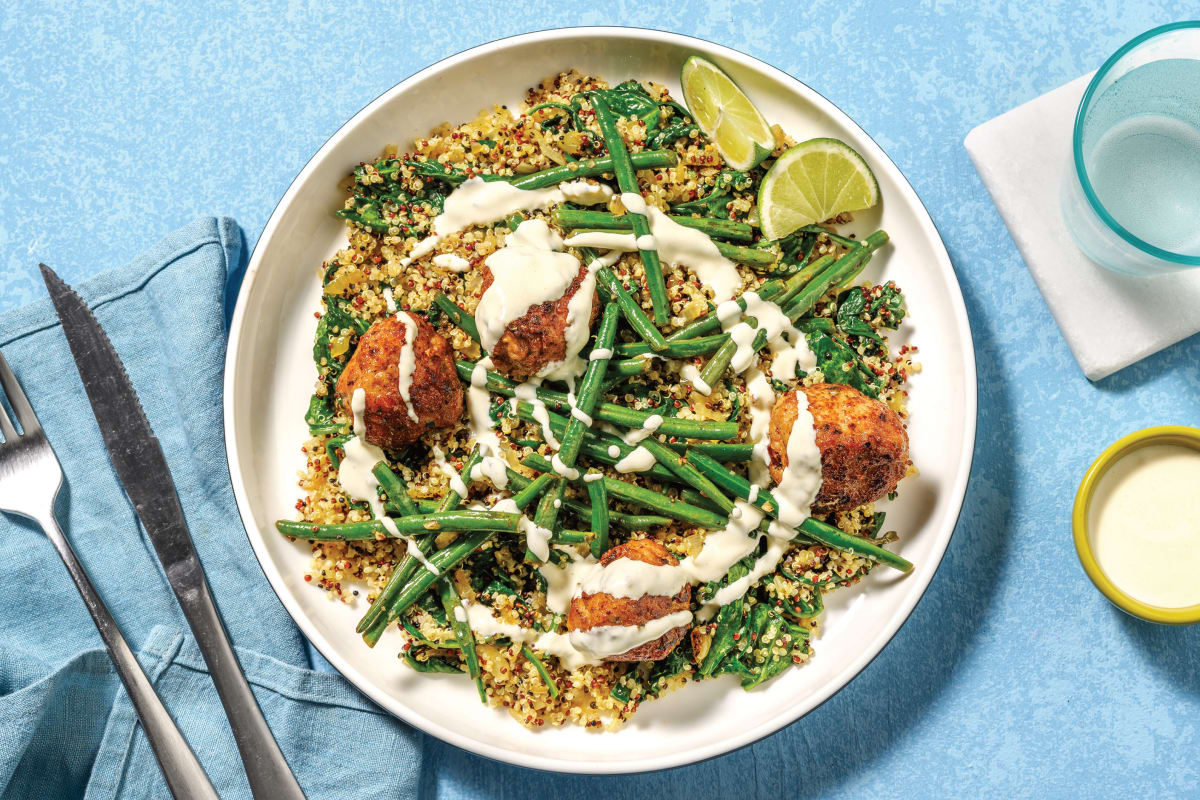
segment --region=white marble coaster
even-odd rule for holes
[[[1081,97],[1092,77],[1090,73],[974,128],[965,138],[965,147],[1082,371],[1093,382],[1200,331],[1200,269],[1169,275],[1141,278],[1115,274],[1093,263],[1078,250],[1063,223],[1059,203],[1060,184],[1070,164],[1069,155],[1074,117]]]

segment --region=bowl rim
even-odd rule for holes
[[[1107,447],[1094,461],[1085,474],[1076,493],[1072,513],[1073,540],[1078,558],[1086,574],[1099,591],[1117,608],[1135,617],[1160,624],[1181,625],[1200,623],[1200,604],[1176,608],[1161,607],[1141,602],[1120,589],[1102,570],[1091,546],[1088,520],[1091,503],[1098,485],[1106,473],[1119,461],[1131,453],[1147,446],[1162,444],[1182,445],[1200,451],[1200,429],[1187,426],[1165,425],[1145,428],[1126,435]]]
[[[375,687],[346,679],[384,710],[425,733],[474,754],[507,764],[550,772],[582,774],[628,774],[676,768],[706,761],[746,747],[795,723],[844,689],[878,656],[910,618],[938,572],[959,521],[972,468],[978,425],[978,375],[970,321],[955,271],[938,228],[909,180],[879,143],[832,101],[785,71],[738,50],[698,37],[643,27],[605,25],[541,29],[488,41],[438,60],[388,88],[348,119],[313,153],[288,186],[267,221],[253,249],[239,290],[230,325],[224,377],[224,424],[227,462],[243,527],[267,581],[304,636],[341,675],[356,671],[275,584],[284,578],[250,529],[254,514],[243,478],[237,440],[238,421],[233,412],[234,380],[250,292],[262,266],[265,250],[302,186],[326,153],[332,150],[349,131],[406,88],[492,50],[558,38],[565,35],[622,37],[687,46],[703,45],[709,52],[756,72],[818,102],[822,110],[876,146],[894,175],[906,202],[919,211],[917,221],[934,243],[938,265],[944,267],[955,288],[949,312],[962,336],[958,344],[964,376],[963,411],[965,425],[962,450],[957,457],[953,483],[947,487],[947,521],[936,531],[937,541],[928,558],[937,561],[904,614],[880,633],[878,648],[848,664],[831,683],[840,685],[814,693],[819,699],[800,710],[784,712],[726,740],[629,765],[621,763],[565,761],[530,753],[520,753],[468,738],[429,719],[408,713]]]

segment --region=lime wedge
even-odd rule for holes
[[[801,143],[785,151],[768,170],[760,186],[758,197],[758,214],[764,236],[771,240],[779,239],[805,225],[823,221],[842,213],[870,208],[879,201],[878,183],[870,168],[858,153],[842,141],[830,138],[816,138]]]
[[[688,57],[682,69],[681,84],[686,105],[700,130],[713,141],[726,163],[734,169],[745,171],[755,166],[768,156],[775,146],[774,136],[767,122],[742,91],[721,69],[711,62],[698,56]]]

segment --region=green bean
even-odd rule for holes
[[[446,547],[432,554],[428,561],[439,570],[437,575],[422,565],[400,591],[389,608],[382,624],[368,629],[363,635],[364,640],[373,647],[386,628],[400,617],[433,583],[443,573],[447,572],[455,567],[468,556],[476,551],[495,535],[493,531],[472,531],[461,537]]]
[[[566,479],[561,476],[555,476],[556,478],[548,489],[542,496],[533,518],[533,525],[552,532],[556,524],[558,512],[562,505],[563,497],[566,485]],[[540,560],[528,545],[528,532],[524,558],[525,562],[535,562]]]
[[[691,339],[675,340],[668,342],[666,346],[655,354],[665,358],[681,359],[710,354],[716,350],[728,339],[724,333]],[[615,348],[615,355],[630,356],[638,356],[654,352],[643,342],[617,344]]]
[[[902,557],[864,538],[853,535],[808,516],[797,529],[813,540],[833,549],[858,555],[905,572],[911,572],[913,565]],[[703,454],[694,452],[688,455],[694,466],[723,488],[744,500],[750,501],[750,482]],[[768,490],[760,488],[753,503],[773,519],[778,519],[779,504]]]
[[[585,430],[582,452],[591,459],[603,464],[614,465],[634,450],[635,446],[628,444],[619,438],[593,429]],[[566,418],[554,412],[546,411],[552,434],[560,438],[568,425]],[[677,482],[675,475],[665,468],[656,465],[643,474],[661,481]],[[533,406],[525,401],[518,401],[517,413],[520,418],[530,422],[534,421]],[[617,456],[612,456],[609,452],[609,447],[617,447]]]
[[[481,342],[479,332],[474,318],[440,291],[434,295],[434,302],[446,315],[451,321],[465,332],[477,343]]]
[[[576,397],[575,408],[580,413],[590,418],[600,397],[600,386],[611,357],[590,358]],[[561,461],[569,468],[573,467],[585,433],[589,427],[587,423],[575,416],[574,409],[561,440],[558,454]],[[617,303],[609,303],[605,308],[596,334],[593,351],[611,352],[620,312]]]
[[[608,494],[603,480],[592,480],[585,483],[592,509],[591,524],[594,537],[591,542],[590,547],[593,557],[598,558],[609,548],[609,519]]]
[[[607,212],[569,208],[559,205],[552,213],[552,221],[565,230],[584,229],[594,229],[610,231],[629,231],[632,227],[630,220],[625,216],[618,216]],[[683,226],[699,230],[712,238],[720,238],[748,243],[754,241],[754,228],[749,224],[725,219],[696,217],[679,215],[669,215],[669,219]]]
[[[738,423],[729,421],[698,420],[668,416],[658,430],[663,435],[706,440],[728,440],[738,437]],[[634,410],[613,403],[598,402],[592,414],[594,419],[630,428],[642,427],[652,413]],[[512,398],[517,384],[495,372],[487,371],[487,389],[495,393]],[[538,387],[536,391],[537,398],[556,409],[569,408],[567,396],[563,393]],[[461,379],[469,382],[474,363],[461,360],[455,363]]]
[[[588,159],[550,168],[509,181],[514,187],[527,190],[546,188],[566,181],[590,177],[598,177],[605,174],[618,174],[619,166],[615,163],[612,155],[597,159]],[[655,169],[673,166],[677,163],[677,154],[672,150],[655,150],[630,154],[626,153],[625,165],[633,170]]]
[[[749,461],[753,458],[753,445],[749,443],[735,442],[697,442],[689,444],[684,442],[668,442],[667,446],[679,453],[683,453],[686,449],[690,448],[695,452],[703,453],[718,461],[728,463],[737,463]]]
[[[595,273],[597,284],[602,294],[607,293],[610,299],[618,304],[630,327],[641,337],[651,350],[660,350],[666,347],[667,343],[663,335],[612,271],[606,267],[599,267]],[[585,257],[585,262],[590,263],[597,257],[591,248],[578,248]]]
[[[662,516],[648,515],[635,515],[610,510],[609,514],[610,522],[630,531],[638,531],[649,530],[671,524],[671,519]],[[592,507],[567,498],[562,504],[582,519],[590,519],[593,512]],[[535,482],[521,474],[511,469],[507,471],[510,484],[518,486],[527,485]],[[538,475],[537,480],[545,479],[547,484],[557,476],[549,474]],[[566,538],[569,533],[565,531],[555,535],[562,537],[567,544]]]
[[[727,521],[725,516],[677,501],[652,490],[605,476],[602,480],[609,495],[638,506],[646,508],[673,519],[709,529],[723,529]],[[544,472],[552,471],[550,462],[536,453],[526,456],[522,463],[534,469]]]
[[[380,461],[374,467],[372,471],[381,488],[385,491],[387,497],[386,506],[396,508],[399,516],[412,516],[421,513],[416,506],[408,493],[407,487],[403,479],[392,470],[385,461]]]
[[[721,508],[708,498],[695,489],[687,488],[680,489],[680,499],[687,503],[719,513],[723,511]]]
[[[482,510],[458,510],[391,519],[398,532],[405,535],[445,531],[463,531],[480,530],[484,531],[514,533],[518,531],[519,514]],[[392,536],[382,521],[373,519],[360,522],[330,523],[318,524],[302,521],[280,520],[276,522],[276,529],[282,534],[296,538],[318,541],[358,541],[374,539],[381,533],[386,539]]]
[[[481,675],[481,671],[473,633],[465,616],[463,607],[452,577],[439,582],[440,599],[463,655],[469,677],[475,681],[481,701],[487,705],[487,697]]]
[[[527,645],[522,645],[522,654],[534,667],[539,676],[547,688],[552,698],[557,698],[560,693],[559,688],[546,669],[543,663]]]
[[[600,389],[610,356],[599,358],[590,358],[580,383],[574,409],[560,440],[557,457],[563,471],[572,471],[589,425],[575,415],[575,410],[589,419],[600,396]],[[549,530],[554,530],[566,483],[559,481],[540,501],[534,520],[536,526]],[[616,303],[610,303],[605,306],[595,337],[593,351],[610,353],[615,336],[620,310]],[[527,547],[526,561],[533,555]]]
[[[589,97],[598,126],[607,146],[614,174],[621,192],[641,195],[635,172],[635,168],[617,125],[615,115],[603,97],[594,94]],[[666,285],[657,251],[653,248],[643,250],[639,249],[652,306],[654,324],[661,326],[667,324],[669,317],[669,302]],[[651,232],[648,217],[631,211],[629,215],[635,237],[650,236]]]
[[[794,323],[812,308],[829,289],[835,286],[844,286],[860,272],[873,252],[889,240],[889,236],[885,231],[879,230],[866,237],[858,250],[853,250],[842,256],[835,264],[833,269],[818,276],[783,307],[790,321]]]
[[[639,446],[643,447],[653,455],[658,464],[664,466],[694,489],[700,492],[718,506],[726,516],[733,510],[734,504],[710,479],[687,462],[688,454],[678,454],[653,436],[649,436],[640,442]]]

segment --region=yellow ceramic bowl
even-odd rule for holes
[[[1192,624],[1200,622],[1200,604],[1179,608],[1167,608],[1149,605],[1136,600],[1117,587],[1101,569],[1093,553],[1088,527],[1090,505],[1096,488],[1104,474],[1119,460],[1133,451],[1149,445],[1178,445],[1200,450],[1200,429],[1183,426],[1158,426],[1137,431],[1122,438],[1103,451],[1086,472],[1076,495],[1072,516],[1074,543],[1081,565],[1095,586],[1117,607],[1134,616],[1153,622],[1165,624]]]

